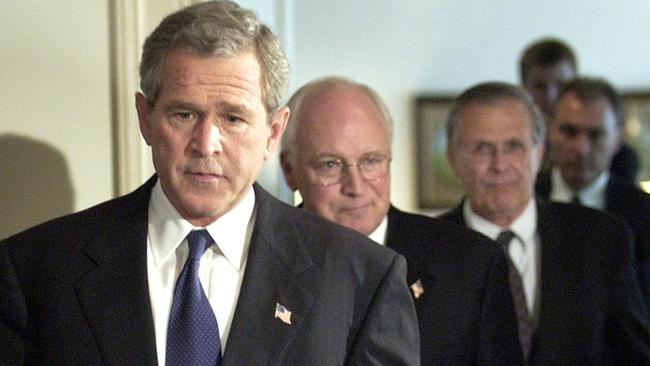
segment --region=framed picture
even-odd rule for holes
[[[459,183],[447,161],[446,154],[446,133],[445,128],[446,120],[454,99],[454,94],[444,94],[440,95],[423,95],[416,97],[415,104],[416,151],[417,181],[417,195],[419,208],[423,210],[441,210],[451,208],[458,204],[462,196],[462,189]]]
[[[446,121],[454,99],[454,93],[446,94],[429,94],[417,96],[415,100],[415,109],[417,186],[418,207],[422,210],[442,210],[454,207],[459,203],[462,196],[462,189],[460,183],[449,166],[446,156],[446,133],[445,129]],[[630,145],[636,150],[639,160],[639,170],[637,176],[637,180],[642,187],[647,187],[646,191],[650,192],[650,90],[646,91],[630,91],[622,93],[624,101],[626,119],[625,128],[626,137]]]
[[[636,151],[639,161],[639,168],[636,179],[646,191],[650,193],[650,91],[645,91],[634,91],[624,92],[623,95],[625,114],[625,134],[628,142]]]

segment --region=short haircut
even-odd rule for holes
[[[574,71],[577,70],[577,63],[575,55],[571,48],[561,40],[553,38],[544,38],[533,43],[526,48],[520,58],[520,75],[521,81],[525,81],[529,70],[534,66],[552,66],[564,61],[568,61]]]
[[[448,144],[455,148],[458,143],[456,133],[459,117],[462,112],[470,105],[495,105],[507,100],[515,100],[521,103],[529,111],[531,119],[532,140],[535,145],[542,141],[545,135],[546,130],[544,117],[528,93],[522,89],[514,85],[502,82],[486,82],[474,86],[468,89],[456,98],[448,118],[446,128]]]
[[[160,91],[160,78],[167,55],[173,50],[179,48],[188,48],[201,55],[221,57],[234,57],[247,52],[252,52],[256,55],[262,71],[261,82],[262,96],[267,112],[276,111],[288,84],[289,65],[277,39],[270,29],[260,21],[252,11],[244,9],[232,1],[220,0],[199,3],[182,9],[166,17],[151,34],[144,43],[140,68],[141,90],[148,99],[150,104],[154,105]]]
[[[358,83],[342,77],[334,76],[331,76],[311,81],[300,88],[292,95],[287,104],[291,112],[287,126],[281,141],[281,152],[294,152],[297,141],[297,133],[298,125],[304,100],[318,95],[323,92],[331,88],[342,85],[351,87],[357,89],[368,97],[375,106],[381,115],[390,141],[392,141],[392,129],[393,121],[388,109],[376,91],[364,84]]]
[[[621,128],[624,124],[624,107],[622,98],[613,86],[604,79],[591,77],[579,77],[566,84],[561,90],[558,101],[565,95],[569,93],[574,95],[584,104],[590,104],[595,102],[601,98],[605,98],[609,103],[614,113],[617,125]]]

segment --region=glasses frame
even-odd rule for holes
[[[334,161],[340,163],[340,170],[334,174],[330,175],[325,175],[318,171],[318,167],[319,163],[315,163],[311,164],[311,168],[315,174],[319,185],[326,186],[331,186],[340,183],[346,176],[349,177],[351,168],[356,167],[357,171],[362,179],[366,181],[373,181],[384,177],[387,175],[392,158],[391,154],[368,154],[360,159],[355,163],[349,163],[342,158],[338,157],[332,159],[327,162]],[[367,177],[368,171],[363,169],[364,161],[369,158],[380,158],[381,162],[377,164],[380,168],[377,176]]]

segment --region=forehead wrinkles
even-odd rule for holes
[[[252,102],[256,99],[262,100],[260,67],[257,60],[254,56],[247,54],[231,57],[200,56],[188,51],[178,50],[168,56],[163,69],[161,80],[161,89],[171,94],[183,94],[191,92],[193,87],[201,88],[197,92],[206,94],[215,93],[235,94],[239,98],[243,97]],[[183,93],[175,93],[175,89],[183,89]]]

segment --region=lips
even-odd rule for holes
[[[221,178],[223,178],[222,170],[219,166],[199,167],[193,166],[195,167],[187,167],[183,170],[183,174],[201,182],[211,182]]]
[[[365,205],[360,205],[352,207],[343,207],[338,211],[348,214],[353,215],[357,215],[361,214],[371,206],[367,204]]]

